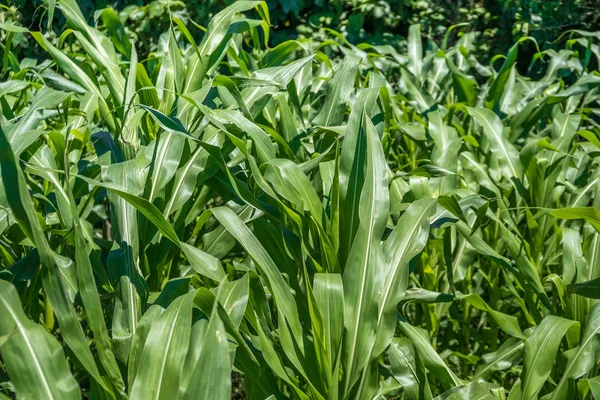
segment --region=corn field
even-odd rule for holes
[[[59,37],[10,23],[0,23],[4,35],[0,108],[0,399],[226,400],[235,392],[247,399],[290,399],[525,400],[600,399],[600,304],[600,33],[570,31],[558,39],[562,49],[538,51],[526,75],[517,63],[525,38],[484,66],[472,53],[474,35],[465,33],[455,40],[450,28],[441,46],[427,39],[418,25],[410,26],[406,50],[384,45],[351,44],[338,32],[328,30],[326,39],[293,39],[269,48],[270,15],[265,1],[239,1],[214,15],[204,32],[174,15],[155,52],[141,58],[114,9],[106,8],[91,27],[74,0],[47,1],[47,11],[63,17],[69,25]],[[17,58],[9,51],[12,36],[28,33],[48,56],[44,59]]]

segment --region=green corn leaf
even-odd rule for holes
[[[551,209],[550,214],[558,218],[570,220],[575,219],[583,219],[588,222],[593,226],[596,231],[600,233],[600,211],[594,207],[571,207],[573,208],[568,208],[552,210]]]
[[[61,399],[81,399],[81,392],[76,380],[71,373],[66,359],[58,341],[40,325],[27,318],[23,311],[18,294],[14,286],[6,281],[0,280],[0,310],[2,311],[0,319],[0,337],[6,338],[0,347],[2,357],[17,394],[20,398]]]
[[[20,166],[13,153],[7,137],[0,125],[0,166],[4,185],[10,184],[4,188],[14,216],[23,230],[35,244],[38,250],[41,262],[44,268],[43,279],[45,291],[54,309],[66,342],[79,360],[94,378],[108,393],[112,392],[103,382],[93,356],[87,344],[83,330],[80,324],[74,307],[65,287],[68,283],[61,272],[64,259],[51,248],[44,234],[36,213],[32,199],[27,191],[25,178]]]
[[[179,391],[182,372],[190,341],[192,310],[192,303],[196,292],[191,292],[174,300],[164,312],[153,323],[142,345],[139,366],[132,385],[130,399],[164,399],[169,398]]]
[[[594,365],[592,361],[600,346],[600,305],[596,304],[590,312],[583,331],[580,343],[576,348],[567,351],[564,355],[568,358],[568,362],[561,379],[552,394],[551,399],[558,399],[566,397],[570,395],[576,395],[570,389],[572,386],[572,381],[581,377],[590,371]]]
[[[501,120],[490,110],[471,108],[467,108],[469,113],[483,128],[484,136],[490,144],[490,149],[492,153],[498,160],[501,167],[502,175],[508,179],[513,178],[520,179],[523,173],[523,169],[517,151],[504,135],[504,129]]]
[[[341,342],[343,333],[344,321],[344,307],[343,286],[342,277],[338,274],[315,274],[313,286],[314,295],[317,306],[324,325],[324,334],[327,342],[326,347],[329,359],[331,365],[335,365]]]
[[[524,353],[524,366],[521,375],[521,385],[514,388],[513,390],[520,394],[519,398],[524,399],[529,399],[536,398],[546,380],[550,375],[559,346],[562,339],[569,329],[579,329],[579,324],[577,322],[554,316],[547,316],[527,339],[525,342]]]
[[[478,366],[473,377],[476,380],[486,380],[496,371],[507,369],[522,356],[523,352],[524,343],[522,340],[513,337],[504,342],[497,351],[485,354],[481,357],[481,362]]]
[[[407,394],[409,399],[414,400],[422,400],[433,399],[429,386],[425,369],[412,343],[406,338],[393,339],[389,348],[388,353],[394,377],[403,387],[404,390]]]
[[[345,106],[350,96],[360,59],[354,56],[347,56],[338,71],[334,71],[334,76],[329,83],[328,88],[328,94],[325,99],[325,102],[319,113],[312,124],[323,126],[331,126],[339,125],[343,120],[345,110]]]
[[[347,372],[345,380],[345,392],[348,393],[358,377],[358,372],[365,367],[376,338],[378,300],[376,295],[384,281],[384,276],[377,267],[383,263],[383,254],[380,243],[387,217],[389,196],[387,185],[387,172],[385,166],[383,151],[374,126],[368,119],[363,119],[366,149],[365,181],[361,191],[358,214],[360,221],[355,239],[350,250],[343,275],[344,297],[344,323],[345,329],[343,354],[345,354],[344,362]]]
[[[398,221],[397,225],[384,243],[383,248],[386,269],[384,281],[379,300],[378,311],[377,341],[374,351],[374,355],[381,353],[388,345],[395,331],[396,320],[395,311],[398,304],[403,297],[408,287],[409,276],[410,272],[409,262],[423,250],[429,231],[429,224],[428,219],[435,211],[437,205],[435,199],[421,199],[410,206]]]

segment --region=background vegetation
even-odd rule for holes
[[[595,31],[600,30],[600,18],[595,0],[554,0],[542,1],[520,0],[461,0],[457,1],[441,0],[393,0],[389,1],[371,0],[268,0],[267,4],[271,12],[271,22],[274,28],[271,35],[271,44],[276,45],[286,40],[298,37],[310,37],[319,32],[321,27],[331,28],[344,34],[351,43],[390,44],[397,46],[405,45],[410,24],[420,24],[424,35],[440,44],[448,28],[461,23],[468,23],[470,27],[463,29],[477,33],[476,44],[480,56],[489,59],[495,54],[504,53],[519,38],[529,36],[535,38],[542,48],[552,47],[550,43],[568,29]],[[190,0],[186,1],[168,0],[143,1],[139,0],[83,0],[78,3],[88,22],[94,22],[94,12],[110,6],[118,11],[128,33],[135,39],[145,38],[137,43],[138,51],[143,55],[156,50],[159,36],[169,25],[169,11],[186,21],[190,19],[205,27],[212,16],[234,1],[232,0]],[[8,0],[8,9],[0,10],[0,20],[18,20],[20,24],[32,29],[37,29],[47,21],[48,16],[41,0]],[[524,65],[528,64],[536,49],[532,44],[521,55]],[[64,19],[58,14],[55,31],[60,32]],[[23,41],[22,49],[33,50]]]
[[[156,1],[143,5],[58,1],[12,3],[1,10],[2,64],[0,100],[0,399],[313,399],[508,400],[600,398],[598,359],[600,346],[600,38],[592,2],[512,2],[500,3],[241,1],[233,3]]]

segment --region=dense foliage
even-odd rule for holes
[[[60,0],[44,9],[65,19],[69,28],[58,35],[30,30],[13,21],[0,24],[6,38],[27,37],[48,55],[40,60],[5,50],[0,96],[0,399],[230,399],[233,385],[249,399],[587,399],[600,396],[597,355],[600,350],[600,77],[600,34],[578,30],[566,32],[553,49],[536,51],[525,73],[516,67],[521,48],[536,42],[523,37],[489,65],[480,61],[476,33],[467,33],[455,40],[449,28],[440,41],[423,34],[421,25],[409,26],[405,49],[386,44],[355,44],[333,29],[268,48],[272,14],[264,1],[239,1],[214,15],[203,34],[184,16],[173,13],[148,57],[141,58],[115,10],[102,10],[100,28],[90,26],[75,0]]]
[[[600,17],[596,0],[428,0],[267,0],[272,28],[270,42],[275,45],[290,39],[322,35],[324,29],[333,29],[341,33],[352,43],[388,44],[405,49],[408,29],[411,24],[420,24],[423,35],[440,45],[449,27],[462,23],[462,28],[452,32],[453,38],[462,35],[462,31],[476,32],[473,49],[484,64],[495,54],[506,53],[513,42],[527,36],[534,37],[542,49],[555,48],[553,41],[567,30],[573,29],[593,31],[600,30]],[[91,24],[106,25],[106,17],[99,12],[107,7],[115,9],[125,27],[125,34],[135,41],[138,53],[143,58],[157,49],[160,35],[168,29],[172,15],[184,20],[192,33],[200,32],[215,14],[236,0],[78,0],[78,4],[85,19]],[[65,20],[62,16],[48,11],[43,0],[7,0],[5,8],[0,7],[0,22],[17,21],[21,25],[34,30],[51,29],[59,36]],[[25,35],[15,35],[12,48],[15,54],[31,57],[33,47]],[[522,64],[526,68],[537,49],[532,43],[521,55]],[[249,15],[257,15],[250,10]]]

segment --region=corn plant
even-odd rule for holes
[[[573,30],[558,40],[564,48],[539,51],[525,76],[516,67],[521,42],[485,66],[472,55],[475,34],[465,32],[456,43],[450,43],[452,27],[441,45],[422,39],[419,25],[410,26],[406,55],[391,46],[353,45],[337,32],[325,31],[326,39],[293,39],[269,49],[270,15],[263,1],[239,1],[217,13],[202,33],[174,15],[155,52],[141,61],[114,9],[101,10],[97,26],[90,26],[74,0],[47,2],[48,10],[61,12],[69,27],[57,38],[6,22],[0,28],[11,34],[30,34],[49,56],[45,61],[17,59],[6,45],[0,92],[0,205],[0,398],[49,399],[228,399],[238,379],[248,399],[586,399],[600,395],[596,355],[600,349],[600,221],[599,34]]]

